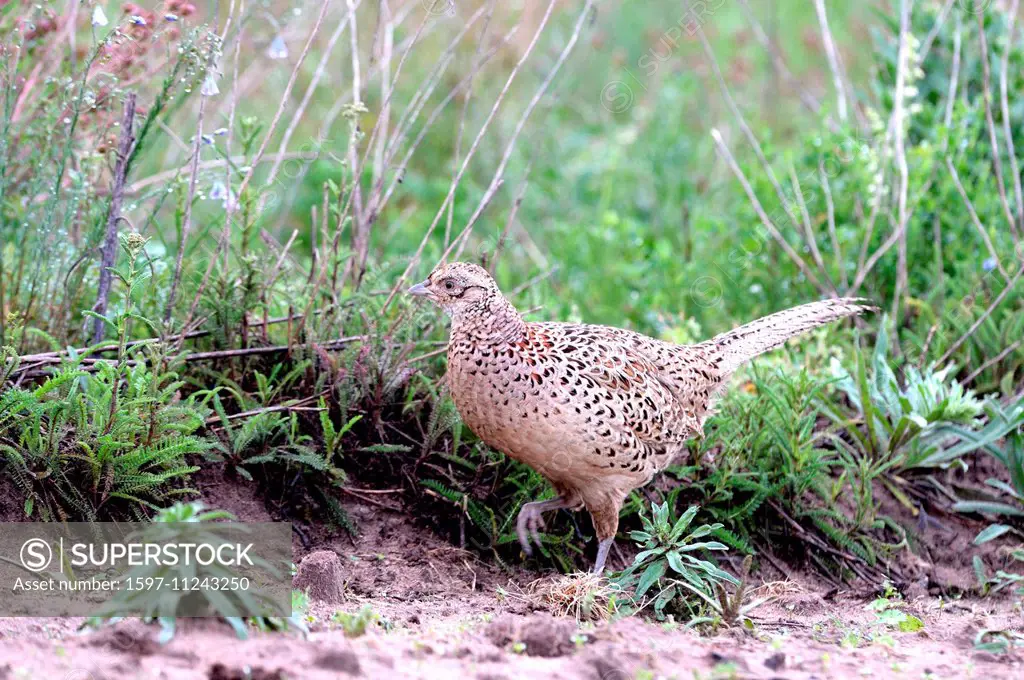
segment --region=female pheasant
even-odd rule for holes
[[[685,449],[686,440],[700,435],[713,400],[739,365],[814,327],[872,309],[859,299],[843,298],[810,303],[773,314],[696,345],[676,345],[619,328],[584,324],[525,321],[483,267],[458,261],[437,267],[428,279],[408,289],[409,294],[433,299],[451,318],[447,379],[455,404],[465,423],[488,445],[532,467],[549,480],[558,495],[554,499],[524,504],[517,518],[517,531],[525,554],[531,554],[530,536],[537,542],[544,511],[587,508],[592,517],[599,544],[594,571],[600,574],[617,531],[620,508],[631,490],[643,486]]]

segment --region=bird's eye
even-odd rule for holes
[[[450,291],[454,289],[456,287],[455,286],[454,282],[450,279],[449,279],[444,282],[444,286],[446,290]]]

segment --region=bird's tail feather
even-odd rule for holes
[[[742,364],[765,352],[780,346],[790,338],[836,320],[877,309],[862,298],[836,298],[802,305],[766,316],[715,337],[701,344],[721,358],[720,368],[727,373],[732,373]]]

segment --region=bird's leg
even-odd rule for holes
[[[530,543],[530,536],[539,547],[541,542],[538,530],[543,526],[543,513],[548,511],[572,507],[573,503],[564,496],[560,496],[553,499],[527,503],[522,506],[517,518],[517,533],[523,550],[526,555],[532,555],[532,547]]]
[[[592,573],[599,575],[603,572],[607,558],[617,532],[620,512],[624,498],[616,495],[599,499],[597,502],[588,502],[587,508],[591,515],[597,537],[599,541],[597,554]]]
[[[599,541],[597,554],[593,570],[594,574],[599,575],[603,572],[609,551],[614,542],[614,536]]]

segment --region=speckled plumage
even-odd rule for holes
[[[591,513],[600,544],[595,570],[600,571],[618,527],[618,514],[628,492],[647,483],[684,451],[687,439],[703,435],[703,425],[716,395],[738,365],[813,327],[870,309],[855,299],[835,299],[807,304],[763,318],[697,345],[675,345],[623,329],[597,325],[525,321],[483,268],[463,262],[441,266],[409,292],[430,297],[452,317],[447,378],[454,401],[465,423],[490,446],[534,468],[551,482],[559,496],[555,500],[525,504],[517,524],[524,550],[530,552],[527,530],[536,536],[544,510],[585,508]]]

